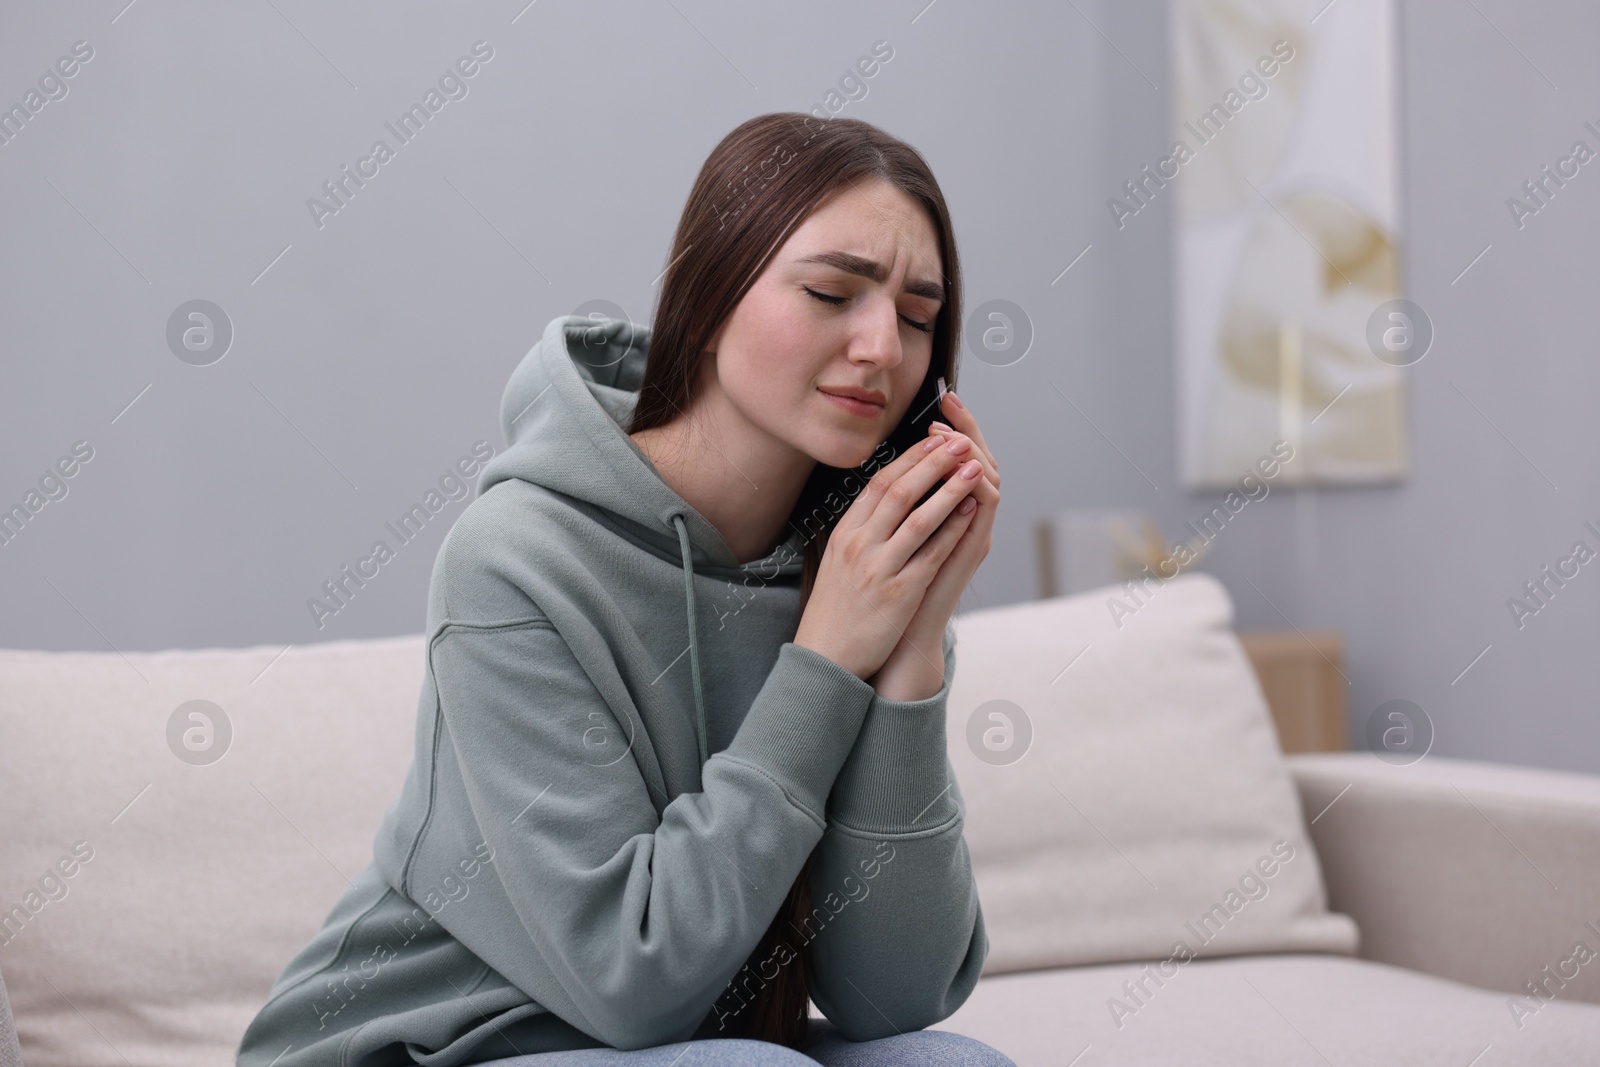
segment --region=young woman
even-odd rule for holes
[[[1009,1064],[1000,1053],[966,1037],[925,1029],[954,1013],[975,986],[987,949],[944,732],[956,602],[990,546],[1000,473],[971,413],[939,384],[956,382],[960,274],[949,216],[934,177],[915,150],[861,121],[781,113],[753,118],[730,133],[704,163],[679,225],[652,330],[619,319],[557,318],[511,376],[500,410],[508,448],[484,467],[476,497],[449,532],[434,563],[414,763],[376,838],[374,858],[279,977],[239,1048],[240,1067],[434,1065]],[[808,1020],[808,996],[827,1018]]]

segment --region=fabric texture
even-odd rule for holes
[[[1327,877],[1330,904],[1360,923],[1364,957],[1515,995],[1515,1014],[1529,1018],[1551,999],[1600,1003],[1600,776],[1429,755],[1407,766],[1389,763],[1370,752],[1296,755],[1288,757]]]
[[[965,1036],[938,1030],[922,1030],[861,1042],[847,1041],[830,1022],[812,1017],[804,1050],[794,1050],[775,1044],[743,1039],[707,1039],[635,1050],[590,1049],[548,1053],[497,1060],[483,1067],[680,1067],[800,1067],[820,1063],[830,1067],[1015,1067],[1011,1060],[993,1048]]]
[[[1164,969],[1159,961],[1108,964],[986,976],[962,1008],[940,1025],[990,1045],[1022,1067],[1061,1067],[1077,1059],[1077,1067],[1396,1067],[1568,1067],[1595,1062],[1595,1036],[1600,1033],[1600,1005],[1557,1001],[1546,1004],[1536,1017],[1518,1020],[1507,1008],[1508,996],[1374,962],[1333,954],[1286,953],[1197,960]]]
[[[1189,572],[1133,597],[1125,586],[962,614],[954,620],[965,666],[948,703],[952,758],[966,793],[966,822],[977,883],[989,917],[986,974],[1122,960],[1290,951],[1356,952],[1359,931],[1349,917],[1328,911],[1322,874],[1259,684],[1232,627],[1232,603],[1218,579]]]
[[[290,956],[317,932],[328,910],[372,857],[372,839],[410,764],[425,644],[420,635],[243,648],[145,652],[0,650],[0,962],[27,1067],[211,1067],[232,1062],[241,1036]],[[169,745],[174,715],[183,730],[196,727],[180,709],[199,697],[213,704],[214,730],[204,764],[184,762]]]
[[[470,1063],[517,1054],[599,1046],[633,1049],[715,1034],[789,958],[749,959],[812,850],[813,917],[795,936],[811,948],[813,1001],[853,1041],[936,1024],[961,1004],[977,980],[987,946],[944,734],[955,628],[945,630],[946,678],[939,692],[921,701],[887,701],[838,663],[790,641],[799,620],[800,532],[796,529],[765,558],[741,565],[717,530],[668,487],[623,429],[643,375],[650,331],[623,321],[558,317],[512,375],[500,407],[507,449],[487,463],[474,499],[449,531],[435,561],[427,614],[425,678],[417,708],[415,761],[376,836],[373,860],[331,910],[324,927],[286,966],[238,1049],[240,1065]]]

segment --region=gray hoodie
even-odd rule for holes
[[[650,331],[624,320],[555,319],[512,375],[500,404],[507,449],[486,463],[474,497],[440,545],[431,580],[414,761],[376,836],[373,859],[278,978],[238,1048],[239,1067],[458,1065],[535,1052],[590,1047],[638,1048],[718,1034],[743,1004],[809,944],[812,1001],[853,1041],[935,1025],[961,1006],[977,981],[988,948],[963,830],[963,805],[946,753],[946,698],[955,663],[953,626],[945,629],[946,685],[924,701],[888,701],[835,661],[791,642],[799,621],[802,532],[796,529],[764,559],[740,565],[718,530],[671,489],[624,431],[643,375]],[[812,851],[812,915],[764,960],[753,952]]]

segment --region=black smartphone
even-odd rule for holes
[[[940,402],[942,377],[934,375],[930,367],[930,373],[925,379],[908,412],[909,417],[905,420],[903,440],[894,452],[895,457],[901,454],[908,448],[919,447],[928,438],[931,425],[934,421],[943,421]],[[919,507],[933,497],[942,486],[943,482],[934,484],[913,507]],[[891,441],[896,437],[891,433]]]

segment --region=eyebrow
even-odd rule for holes
[[[830,266],[845,272],[865,277],[880,284],[887,277],[888,269],[878,262],[851,253],[840,251],[829,251],[802,258],[799,263],[816,263]],[[908,281],[904,288],[905,292],[942,303],[945,298],[943,286],[937,282],[927,279]]]

